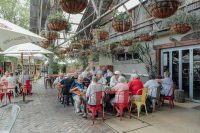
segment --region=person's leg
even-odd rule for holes
[[[77,95],[73,97],[73,98],[75,102],[74,104],[76,113],[79,113],[80,111],[80,102],[81,104],[80,96]]]
[[[110,101],[111,105],[114,106],[115,102],[115,98],[112,98]],[[117,111],[117,117],[119,114],[119,109],[115,107],[115,108]]]

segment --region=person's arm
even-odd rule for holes
[[[86,92],[86,97],[89,97],[91,90],[91,85],[89,85]]]
[[[73,88],[69,90],[71,91],[68,92],[72,93],[74,91],[79,90],[80,92],[80,88],[76,87]]]
[[[113,76],[112,78],[111,76],[110,83],[110,87],[113,87],[115,85],[114,80]]]

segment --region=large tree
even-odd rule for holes
[[[30,0],[0,0],[0,17],[1,17],[11,22],[27,29],[29,29],[30,12]]]

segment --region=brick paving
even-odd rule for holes
[[[108,127],[99,119],[95,120],[95,123],[93,127],[92,124],[91,118],[85,119],[84,119],[80,116],[74,113],[74,110],[72,106],[67,106],[64,108],[62,104],[60,104],[57,100],[56,94],[56,90],[54,89],[44,89],[43,81],[42,79],[35,83],[33,85],[33,93],[35,93],[31,96],[26,96],[26,100],[30,102],[26,103],[26,104],[22,102],[21,103],[22,97],[15,98],[14,97],[13,102],[17,104],[21,107],[21,111],[17,119],[13,128],[12,133],[93,133],[91,132],[100,133],[112,133],[115,132]]]

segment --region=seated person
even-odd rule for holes
[[[62,88],[62,95],[68,96],[67,97],[67,105],[69,105],[69,99],[70,97],[73,105],[73,103],[72,94],[69,92],[72,86],[73,81],[69,75],[67,75],[67,77],[63,79],[60,83],[60,87]],[[63,97],[63,101],[62,104],[64,102],[64,98]]]
[[[82,113],[81,110],[81,104],[85,102],[85,97],[81,95],[78,95],[74,92],[76,91],[80,91],[78,92],[84,93],[84,88],[85,90],[83,83],[83,79],[84,79],[82,75],[79,75],[78,78],[77,82],[75,82],[74,86],[71,90],[70,88],[70,93],[72,93],[73,101],[74,99],[75,112],[78,113]]]
[[[121,91],[129,90],[128,84],[126,83],[126,79],[122,76],[120,76],[118,80],[118,83],[112,88],[111,89],[112,92],[107,92],[110,93],[115,93],[115,97],[113,99],[112,98],[110,102],[113,107],[115,103],[123,103],[124,101],[124,93],[121,93]],[[117,110],[117,116],[119,116],[119,112],[118,108],[114,108]]]
[[[121,74],[120,71],[115,71],[113,76],[111,77],[110,82],[110,87],[114,87],[118,82],[118,79]]]
[[[149,78],[151,79],[147,81],[144,85],[144,87],[148,89],[148,96],[155,98],[156,98],[157,93],[157,89],[159,86],[159,85],[158,81],[153,78]]]
[[[142,91],[141,89],[144,88],[143,85],[142,81],[139,79],[139,75],[135,73],[136,74],[132,74],[131,77],[132,78],[129,83],[129,89],[132,94],[133,95],[131,99],[140,100],[141,99]]]
[[[168,72],[164,72],[164,79],[157,79],[158,82],[161,83],[162,87],[161,94],[161,96],[172,96],[173,92],[173,82],[171,78],[170,77],[170,73]]]
[[[61,102],[62,95],[61,90],[62,92],[62,87],[60,86],[60,82],[64,79],[64,75],[65,74],[61,73],[60,72],[59,77],[57,77],[53,83],[53,87],[55,87],[58,91],[58,98]]]

